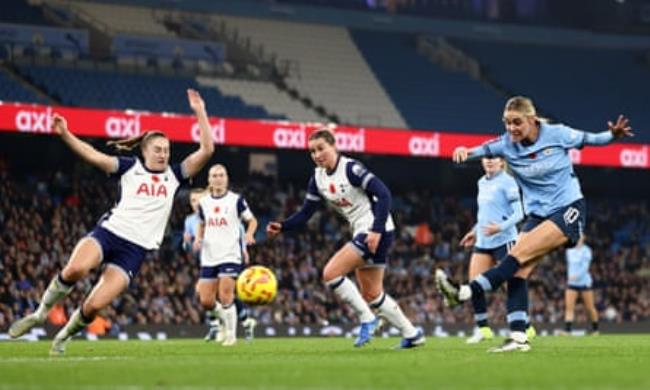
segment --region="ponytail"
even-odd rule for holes
[[[117,140],[111,140],[106,143],[109,146],[113,146],[116,150],[128,152],[133,150],[137,146],[142,144],[143,147],[149,140],[157,137],[161,137],[166,138],[165,134],[159,131],[146,131],[138,136]]]

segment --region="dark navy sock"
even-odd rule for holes
[[[206,312],[206,321],[209,325],[217,319],[217,316],[214,310],[209,310],[207,311]]]
[[[516,331],[525,332],[528,321],[528,295],[527,280],[522,278],[514,277],[508,280],[507,305],[508,314],[507,316],[509,325],[511,331]]]
[[[567,332],[571,332],[572,330],[572,323],[574,322],[570,321],[565,321],[565,331]]]
[[[473,280],[470,284],[472,295],[477,294],[481,291],[484,292],[492,291],[497,289],[506,281],[511,279],[520,267],[519,263],[515,257],[508,255],[496,266],[481,274]]]
[[[248,309],[246,305],[237,298],[235,298],[234,303],[236,307],[238,319],[241,323],[242,322],[248,319]]]
[[[592,323],[592,331],[596,332],[597,331],[599,330],[599,322],[597,321],[593,322]]]
[[[471,299],[472,305],[474,312],[474,316],[476,323],[478,327],[488,327],[487,310],[487,304],[485,294],[481,291],[477,291],[477,293],[473,293]]]

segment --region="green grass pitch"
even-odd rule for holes
[[[352,348],[352,339],[334,338],[256,339],[252,344],[240,341],[238,345],[228,348],[198,340],[136,341],[73,341],[68,345],[66,357],[48,358],[49,342],[0,342],[0,389],[155,389],[159,388],[202,389],[439,389],[457,390],[464,389],[527,389],[585,390],[590,389],[650,389],[650,336],[628,335],[589,337],[537,337],[533,343],[533,350],[527,353],[489,354],[485,352],[488,347],[499,344],[501,340],[468,347],[461,338],[429,338],[426,346],[413,350],[392,350],[398,339],[376,339],[362,349]]]

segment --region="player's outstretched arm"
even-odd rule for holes
[[[276,221],[272,221],[267,224],[266,229],[267,236],[271,239],[275,238],[278,235],[282,232],[282,223]]]
[[[186,157],[182,164],[183,170],[188,177],[193,177],[204,167],[214,152],[214,144],[212,139],[211,130],[204,102],[198,91],[188,88],[187,93],[189,103],[197,118],[200,130],[200,145],[198,150]]]
[[[52,129],[73,151],[86,161],[107,173],[114,173],[117,169],[118,165],[116,157],[108,155],[99,151],[89,144],[75,136],[68,128],[66,119],[62,116],[56,113],[53,116]]]
[[[584,132],[584,138],[583,145],[589,145],[594,146],[607,145],[617,139],[635,136],[629,124],[629,120],[623,115],[619,115],[615,123],[608,121],[608,130],[597,133]]]
[[[470,148],[463,146],[458,146],[454,151],[452,155],[452,160],[456,163],[462,163],[480,158],[486,156],[485,149],[481,146]]]
[[[247,245],[251,245],[255,244],[255,240],[254,236],[258,226],[258,222],[256,218],[252,217],[251,219],[247,221],[246,231],[245,236],[245,241]]]
[[[201,249],[205,231],[205,224],[204,222],[200,222],[197,226],[196,237],[195,235],[194,241],[192,244],[192,250],[195,254],[196,253],[200,252]]]

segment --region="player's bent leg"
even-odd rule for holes
[[[511,251],[498,265],[480,275],[468,285],[461,285],[452,280],[440,269],[436,270],[435,280],[437,288],[443,295],[449,306],[455,306],[470,299],[473,294],[495,290],[517,273],[523,265],[535,259],[568,242],[567,236],[553,221],[546,220],[526,234],[520,237]]]
[[[342,300],[352,307],[355,312],[358,313],[361,324],[359,334],[354,344],[357,348],[369,343],[378,321],[359,291],[355,284],[346,277],[349,272],[365,264],[358,249],[351,244],[347,244],[336,253],[327,263],[323,271],[323,279],[326,285]]]
[[[403,337],[400,348],[411,348],[425,344],[425,338],[422,332],[417,330],[410,321],[404,314],[395,300],[383,291],[383,285],[384,267],[364,267],[356,270],[357,279],[361,287],[361,291],[364,298],[368,301],[371,308],[377,310],[380,316],[399,329]]]
[[[475,294],[471,296],[471,301],[474,312],[474,319],[476,324],[476,328],[474,334],[466,340],[466,344],[476,344],[482,341],[491,339],[495,336],[488,324],[487,307],[487,302],[485,294]],[[469,280],[472,280],[480,274],[491,268],[495,262],[493,258],[490,254],[473,252],[470,259],[469,270]]]
[[[206,314],[206,321],[209,327],[208,332],[204,338],[205,341],[211,341],[216,339],[220,329],[218,301],[216,299],[218,286],[217,279],[212,279],[202,278],[197,282],[196,289],[199,297],[199,301]]]
[[[254,331],[257,324],[256,320],[250,316],[249,308],[240,300],[235,296],[234,302],[236,307],[238,321],[242,324],[246,341],[252,341],[254,337]]]
[[[95,316],[104,308],[110,304],[128,285],[130,280],[126,272],[121,268],[110,263],[103,272],[97,284],[86,299],[81,308],[76,310],[71,317],[68,322],[57,334],[54,338],[49,354],[53,356],[62,355],[65,351],[66,344],[74,335],[82,330],[93,321]]]
[[[48,312],[55,304],[63,299],[72,289],[76,281],[80,280],[92,269],[96,267],[100,264],[102,257],[101,246],[92,238],[86,237],[79,241],[72,253],[68,262],[61,273],[56,275],[51,281],[43,294],[39,306],[36,311],[13,323],[8,332],[11,338],[18,338],[26,333],[33,327],[44,323],[47,317]]]
[[[232,346],[236,344],[237,314],[236,307],[234,303],[235,280],[231,277],[225,276],[219,278],[219,299],[223,308],[223,313],[225,334],[225,338],[222,344],[224,346]]]

